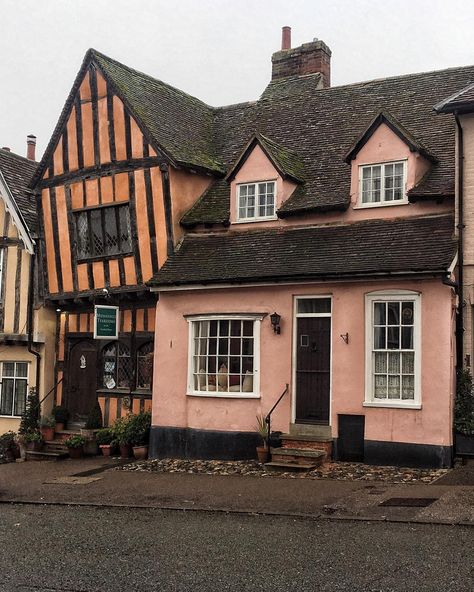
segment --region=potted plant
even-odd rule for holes
[[[472,377],[468,370],[463,370],[458,374],[457,389],[455,403],[454,422],[456,433],[456,454],[474,455],[474,397]]]
[[[87,455],[97,455],[99,451],[98,444],[96,440],[96,433],[103,425],[102,413],[99,402],[96,400],[89,413],[84,428],[81,429],[81,435],[85,438],[86,442],[84,448],[84,453]]]
[[[148,456],[148,447],[151,424],[151,412],[143,412],[129,417],[128,428],[129,435],[133,450],[134,457],[138,460],[145,460]]]
[[[74,435],[64,440],[64,444],[68,449],[69,454],[72,459],[77,459],[82,457],[83,453],[84,445],[86,441],[82,436],[78,435]]]
[[[99,447],[102,452],[103,456],[110,457],[115,447],[115,443],[113,434],[111,428],[104,428],[96,431],[96,440]]]
[[[0,436],[0,460],[3,458],[7,462],[12,462],[19,457],[19,450],[16,441],[16,434],[12,431],[8,431]]]
[[[113,438],[117,441],[120,449],[120,456],[123,458],[129,458],[132,456],[132,452],[131,437],[129,423],[131,416],[127,416],[119,418],[115,421],[112,427]]]
[[[257,422],[256,424],[257,432],[263,442],[263,446],[257,446],[257,455],[259,462],[263,464],[267,462],[269,458],[268,435],[267,423],[266,423],[264,414],[256,415]]]
[[[50,441],[54,440],[55,434],[55,430],[56,422],[54,416],[43,416],[40,420],[40,425],[42,436],[45,441]]]
[[[33,429],[35,430],[30,430],[25,433],[21,435],[21,439],[27,451],[41,451],[43,444],[43,438],[41,432],[37,429]]]
[[[65,406],[59,405],[55,405],[52,410],[52,414],[55,419],[56,423],[56,431],[63,431],[66,427],[69,416],[69,412]]]

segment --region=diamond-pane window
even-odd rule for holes
[[[153,365],[153,342],[148,342],[140,347],[137,352],[137,389],[142,389],[151,390]]]
[[[104,388],[111,390],[119,388],[130,388],[132,381],[132,366],[130,354],[130,348],[124,342],[114,342],[104,347],[102,354],[102,384]]]
[[[132,250],[129,203],[122,204],[84,210],[75,213],[78,259],[84,259],[97,258],[122,254],[129,254]]]

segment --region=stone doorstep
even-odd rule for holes
[[[271,448],[271,456],[272,462],[307,465],[312,465],[313,468],[321,465],[326,459],[326,452],[321,450],[307,450],[295,448]]]
[[[327,438],[332,439],[332,431],[331,427],[327,425],[312,424],[308,424],[290,423],[289,435],[294,436],[306,436],[325,439]]]
[[[272,461],[264,464],[265,468],[272,470],[293,471],[308,471],[318,467],[318,465],[314,463],[297,463],[276,461]]]
[[[305,437],[297,437],[284,435],[281,436],[282,442],[282,449],[296,449],[312,451],[324,451],[329,459],[332,457],[333,442],[332,438],[330,439],[317,438],[304,436]]]

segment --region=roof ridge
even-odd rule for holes
[[[188,97],[201,103],[201,104],[209,109],[213,109],[216,107],[213,107],[197,97],[160,79],[125,64],[91,47],[88,51],[93,58],[97,56],[121,67],[131,72],[149,79],[154,82],[161,84],[171,90]]]

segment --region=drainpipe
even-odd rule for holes
[[[41,354],[37,351],[33,349],[33,322],[34,300],[34,271],[36,259],[36,250],[31,255],[30,263],[28,295],[27,315],[28,337],[28,352],[29,352],[36,357],[36,390],[38,397],[39,402],[40,400],[40,374]],[[37,410],[40,414],[40,409]]]
[[[457,226],[458,232],[458,286],[459,302],[456,326],[456,348],[457,352],[456,361],[457,371],[462,370],[464,363],[464,349],[463,345],[464,319],[464,280],[463,282],[464,270],[463,268],[464,262],[463,254],[464,250],[464,196],[463,187],[464,165],[464,152],[463,129],[457,113],[455,113],[455,119],[458,132],[458,222]]]

